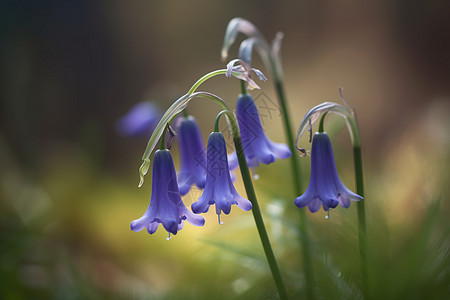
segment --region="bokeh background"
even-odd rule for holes
[[[293,126],[297,126],[309,108],[324,101],[339,101],[338,88],[342,86],[347,99],[358,113],[362,138],[369,236],[371,289],[374,299],[445,299],[450,293],[449,254],[450,78],[450,1],[415,1],[244,1],[3,1],[0,5],[0,282],[0,299],[234,299],[273,299],[276,294],[251,215],[236,208],[218,226],[214,212],[206,214],[206,226],[199,228],[188,225],[169,242],[161,227],[153,236],[130,231],[129,224],[146,210],[150,197],[150,179],[138,190],[138,169],[148,136],[130,138],[119,135],[115,124],[132,106],[143,100],[151,100],[163,111],[205,73],[224,67],[220,53],[227,22],[238,15],[253,22],[270,42],[279,30],[285,34],[282,50],[286,89]],[[356,206],[347,210],[338,207],[326,221],[323,212],[308,215],[313,243],[316,292],[319,298],[340,299],[361,298],[357,243]],[[274,249],[291,295],[300,299],[304,293],[297,215],[287,161],[258,168],[260,178],[255,185]],[[352,154],[347,132],[337,118],[330,119],[329,125],[341,179],[349,188],[354,189]],[[233,107],[239,92],[239,81],[223,77],[210,80],[200,88],[218,94]],[[202,100],[194,100],[188,109],[200,123],[205,140],[212,129],[217,107]],[[285,141],[279,114],[264,115],[264,127],[269,137],[278,142]],[[273,83],[270,77],[253,95],[267,100],[272,109],[277,109]],[[309,179],[309,159],[300,159],[305,188]],[[202,192],[194,189],[183,199],[188,207]],[[270,74],[256,57],[253,65]],[[236,188],[245,195],[239,175]],[[172,153],[178,167],[178,154],[176,144]],[[231,59],[237,55],[237,45],[231,49]]]

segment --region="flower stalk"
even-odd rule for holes
[[[363,287],[363,291],[367,299],[368,289],[369,291],[368,284],[367,255],[367,241],[366,228],[365,205],[365,198],[357,204],[359,239],[359,244],[361,261],[362,281]],[[364,187],[363,178],[362,159],[361,148],[358,144],[358,146],[353,146],[354,166],[355,170],[356,190],[360,196],[364,197]]]
[[[216,120],[216,126],[218,123],[218,119],[222,114],[226,115],[232,128],[233,138],[239,163],[240,169],[248,199],[252,204],[252,212],[263,247],[265,255],[269,265],[271,272],[279,293],[280,299],[288,299],[287,293],[285,287],[277,262],[275,258],[267,232],[265,226],[252,182],[243,147],[239,131],[237,122],[233,114],[229,111],[222,111]]]

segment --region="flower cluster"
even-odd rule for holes
[[[228,77],[233,76],[246,82],[248,89],[260,88],[250,76],[254,73],[262,80],[266,80],[265,76],[258,70],[249,67],[253,45],[258,45],[258,49],[269,52],[276,65],[280,65],[278,57],[282,34],[278,34],[270,48],[252,24],[242,19],[236,19],[227,33],[223,53],[226,57],[229,47],[239,31],[251,36],[241,46],[240,54],[241,58],[230,61],[225,70],[218,70],[207,74],[197,81],[187,94],[175,101],[163,115],[156,127],[154,121],[158,112],[146,102],[134,108],[119,123],[122,132],[129,134],[140,132],[144,129],[154,127],[154,131],[148,143],[140,170],[141,179],[140,186],[151,164],[150,157],[159,139],[161,142],[161,149],[155,152],[153,161],[152,193],[149,207],[142,217],[131,222],[131,229],[136,232],[145,228],[152,235],[161,223],[166,231],[174,235],[183,228],[184,220],[196,226],[204,226],[205,220],[199,214],[208,212],[210,206],[214,205],[220,223],[220,213],[229,214],[233,203],[246,212],[251,210],[254,203],[240,196],[234,187],[230,170],[235,169],[242,162],[241,171],[248,167],[254,168],[262,164],[270,164],[279,159],[286,159],[293,154],[286,144],[272,142],[265,134],[261,124],[259,113],[252,96],[243,92],[238,99],[234,116],[224,101],[214,94],[195,91],[202,82],[215,75],[224,74]],[[301,208],[307,206],[312,213],[322,208],[327,211],[340,205],[347,209],[352,201],[358,201],[363,198],[345,187],[338,176],[329,137],[323,130],[323,120],[326,113],[332,112],[344,117],[351,132],[351,139],[356,146],[359,142],[356,119],[353,112],[349,107],[330,102],[326,102],[317,106],[307,113],[298,130],[296,143],[308,124],[310,126],[323,113],[319,132],[314,135],[311,153],[311,180],[306,192],[295,199],[295,205]],[[206,153],[202,136],[197,123],[193,116],[188,116],[185,110],[190,100],[195,97],[206,98],[222,106],[222,110],[217,117],[215,131],[209,136]],[[171,154],[164,143],[165,132],[172,121],[184,110],[184,117],[178,119],[175,128],[181,159],[181,168],[176,175]],[[232,154],[227,155],[226,143],[222,133],[218,131],[218,121],[223,112],[232,128],[236,149]],[[186,195],[194,184],[200,189],[204,189],[198,200],[191,205],[192,212],[186,208],[180,196]],[[273,69],[273,75],[280,81],[282,72],[281,67]],[[306,153],[303,149],[298,148],[301,152]]]

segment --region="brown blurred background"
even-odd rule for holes
[[[282,47],[287,91],[296,125],[309,107],[325,100],[337,100],[337,88],[343,85],[347,97],[358,111],[365,141],[372,147],[383,147],[393,131],[402,131],[436,100],[447,103],[450,92],[450,26],[447,20],[449,9],[448,1],[396,1],[363,2],[357,1],[254,1],[216,1],[212,4],[202,1],[135,1],[128,3],[117,1],[46,1],[39,3],[28,1],[2,1],[1,29],[1,122],[2,134],[20,161],[34,164],[39,156],[51,150],[55,142],[78,141],[105,166],[115,165],[129,147],[124,147],[113,130],[115,120],[140,99],[155,99],[164,109],[204,73],[224,66],[219,54],[226,26],[231,17],[242,16],[253,22],[270,41],[277,31],[284,31],[285,37]],[[237,92],[233,84],[214,79],[211,89],[226,99],[234,99]],[[90,149],[95,141],[100,141],[100,149]],[[270,91],[272,86],[269,81],[262,88]],[[237,55],[237,45],[230,53]]]

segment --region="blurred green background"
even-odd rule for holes
[[[346,98],[358,113],[362,138],[370,252],[369,269],[371,292],[374,299],[444,299],[450,297],[449,221],[450,111],[450,1],[295,1],[4,1],[0,6],[0,299],[276,299],[276,291],[250,214],[233,207],[231,214],[222,218],[224,225],[218,225],[213,210],[206,214],[206,225],[201,229],[188,225],[168,242],[162,227],[153,235],[131,232],[128,223],[144,214],[150,199],[150,175],[142,188],[137,188],[140,161],[147,138],[123,138],[115,132],[116,121],[132,106],[141,100],[152,100],[164,110],[204,74],[225,65],[219,57],[227,22],[238,15],[253,22],[270,42],[278,30],[285,34],[282,50],[286,90],[294,128],[311,107],[324,101],[338,101],[338,87],[343,86]],[[308,215],[313,243],[316,296],[321,299],[356,299],[361,298],[355,203],[347,210],[336,208],[327,221],[323,211]],[[260,179],[254,183],[277,258],[292,298],[301,299],[304,293],[297,215],[287,161],[279,161],[259,168]],[[344,183],[354,191],[353,165],[348,134],[336,117],[328,125],[334,146],[338,170]],[[211,80],[200,89],[215,93],[234,106],[239,90],[239,81],[222,77]],[[192,102],[188,111],[197,118],[205,138],[212,130],[217,108],[201,100]],[[264,118],[265,131],[274,141],[284,141],[280,115],[275,113]],[[276,98],[270,77],[254,95],[255,99],[262,95],[276,109]],[[309,159],[300,159],[306,188],[309,178]],[[188,207],[202,192],[195,189],[183,199]],[[253,64],[267,74],[259,59],[255,58]],[[237,190],[246,195],[238,175]],[[172,153],[178,167],[178,154],[176,144]],[[238,47],[233,46],[231,58],[236,57]]]

